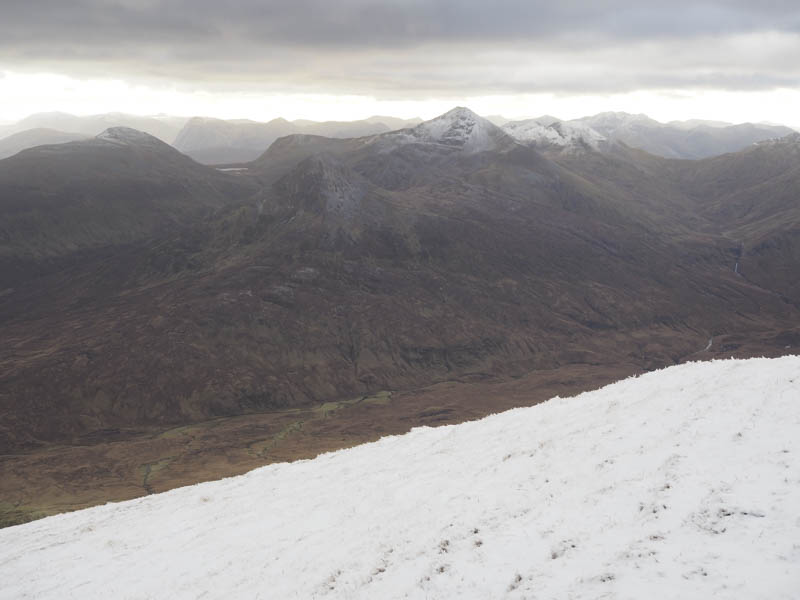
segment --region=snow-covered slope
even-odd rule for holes
[[[127,146],[128,145],[149,145],[162,146],[166,143],[144,132],[134,129],[120,126],[106,129],[95,137],[95,139],[117,145]]]
[[[564,148],[578,148],[589,147],[595,149],[600,148],[601,144],[606,141],[605,137],[587,125],[576,123],[556,121],[549,123],[540,122],[537,118],[528,120],[508,122],[501,128],[508,134],[521,143],[540,146],[558,146]]]
[[[620,382],[597,391],[456,426],[416,429],[406,435],[296,463],[269,466],[239,477],[55,517],[0,531],[0,598],[566,598],[797,599],[800,583],[800,357],[688,364]]]
[[[457,107],[429,121],[423,122],[413,128],[385,134],[380,136],[381,142],[399,145],[406,143],[418,143],[437,144],[456,148],[468,154],[480,152],[502,150],[514,145],[513,140],[501,129],[489,121],[465,107]]]

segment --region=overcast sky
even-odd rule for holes
[[[58,110],[84,114],[111,111],[146,113],[204,114],[223,117],[356,118],[376,113],[430,117],[456,104],[467,104],[484,114],[499,113],[514,117],[553,113],[565,119],[610,109],[647,113],[662,120],[692,117],[800,123],[800,0],[725,1],[645,0],[632,1],[444,0],[295,0],[291,1],[217,0],[1,0],[0,19],[0,120],[13,120],[35,111]]]

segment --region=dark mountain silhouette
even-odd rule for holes
[[[93,139],[31,148],[0,162],[0,232],[0,257],[31,257],[59,256],[84,248],[134,241],[159,230],[182,224],[253,190],[242,180],[198,164],[155,137],[129,128],[110,128]]]

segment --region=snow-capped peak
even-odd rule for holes
[[[496,150],[502,145],[502,140],[506,137],[501,129],[482,117],[465,107],[457,107],[444,114],[416,126],[407,132],[417,141],[441,144],[460,148],[464,151],[469,153]]]
[[[150,144],[154,142],[162,143],[159,140],[148,134],[132,128],[119,126],[120,127],[112,127],[105,130],[95,137],[99,140],[119,145],[129,145]]]

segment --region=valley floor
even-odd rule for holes
[[[800,356],[690,363],[618,382],[600,390],[505,412],[462,425],[415,429],[408,434],[290,464],[274,464],[238,477],[53,517],[0,531],[0,598],[396,598],[767,598],[771,600],[797,598],[800,582]]]
[[[571,395],[596,388],[639,371],[634,365],[592,365],[578,364],[534,372],[518,378],[501,379],[479,374],[414,390],[383,392],[304,408],[219,418],[180,426],[141,431],[104,430],[68,445],[52,445],[0,457],[0,527],[18,524],[42,517],[114,501],[126,500],[183,486],[243,474],[255,468],[273,463],[313,458],[319,454],[377,440],[383,436],[405,433],[415,426],[452,424],[480,418],[497,411],[536,404],[558,394]]]

